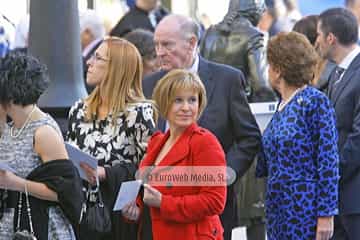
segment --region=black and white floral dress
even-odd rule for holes
[[[116,126],[114,126],[111,114],[105,119],[91,122],[85,121],[85,106],[83,101],[78,101],[71,109],[69,113],[69,127],[67,137],[68,142],[79,147],[83,151],[90,154],[98,159],[98,165],[102,166],[106,165],[110,166],[114,166],[122,161],[134,163],[138,165],[146,151],[147,143],[155,128],[155,124],[153,118],[153,108],[151,104],[145,102],[129,105],[126,112],[120,113],[116,119]]]
[[[135,164],[136,168],[142,159],[146,151],[148,141],[155,129],[155,124],[153,118],[153,108],[150,103],[144,102],[129,105],[126,110],[115,117],[115,125],[111,114],[104,119],[88,122],[85,118],[85,108],[84,101],[78,101],[71,109],[69,113],[69,127],[67,135],[67,142],[78,147],[83,151],[95,157],[98,161],[98,165],[106,167],[107,171],[114,173],[119,169],[113,166],[123,163]],[[113,182],[114,178],[107,175],[105,180],[100,183],[100,188],[105,205],[111,213],[112,229],[110,233],[100,238],[90,233],[80,231],[80,239],[95,240],[116,240],[135,239],[137,233],[135,225],[121,221],[121,213],[112,212],[113,203],[118,191],[118,182]]]

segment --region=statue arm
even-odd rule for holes
[[[252,91],[251,98],[252,102],[271,101],[275,100],[275,95],[269,87],[268,80],[267,65],[265,44],[263,35],[259,33],[251,37],[248,44],[247,58],[249,71],[249,75],[248,76],[250,83]]]

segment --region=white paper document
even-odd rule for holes
[[[11,171],[9,172],[15,173],[15,170],[9,166],[6,162],[1,162],[0,160],[0,170],[7,171]]]
[[[87,181],[89,181],[88,180],[84,171],[80,166],[80,163],[86,163],[90,167],[95,170],[97,169],[98,163],[97,159],[90,155],[82,151],[76,147],[68,143],[65,143],[65,146],[69,156],[69,158],[73,163],[78,170],[81,178]]]
[[[134,201],[135,201],[140,189],[142,182],[141,180],[136,180],[132,181],[122,182],[116,201],[113,210],[114,211],[118,211],[122,209],[125,205]]]

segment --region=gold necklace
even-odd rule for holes
[[[14,127],[15,129],[14,124],[10,129],[10,135],[12,138],[16,138],[20,136],[23,131],[28,125],[28,124],[30,121],[31,117],[34,112],[36,108],[36,105],[34,105],[33,109],[31,111],[28,115],[23,125],[19,130],[17,134],[14,134]]]

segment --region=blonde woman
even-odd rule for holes
[[[124,163],[137,167],[146,150],[148,138],[152,135],[155,126],[154,119],[154,111],[152,103],[143,97],[142,82],[143,69],[141,56],[134,45],[123,39],[113,37],[105,39],[88,62],[87,84],[97,86],[87,98],[76,103],[71,109],[69,115],[69,130],[67,136],[68,141],[98,159],[98,167],[97,171],[100,182],[100,187],[105,204],[111,212],[121,181],[119,181],[124,173]],[[132,230],[130,226],[121,221],[121,217],[112,214],[112,233],[101,239],[131,239]],[[96,172],[84,164],[85,170],[91,184],[96,184]],[[81,239],[100,239],[91,234],[91,236],[81,237]]]

